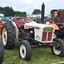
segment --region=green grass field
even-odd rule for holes
[[[64,58],[62,57],[60,57],[53,55],[50,48],[32,48],[32,56],[30,61],[26,61],[19,58],[19,45],[16,45],[14,49],[12,50],[6,50],[5,48],[4,55],[4,59],[3,64],[50,64],[54,62],[57,62],[64,61]]]

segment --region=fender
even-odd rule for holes
[[[2,28],[4,25],[4,23],[0,23],[0,35],[2,32]]]
[[[55,30],[60,30],[58,26],[55,24],[53,23],[49,25],[54,26]]]
[[[51,26],[54,26],[55,30],[60,30],[58,26],[54,23],[54,20],[49,20]]]
[[[13,25],[15,29],[16,35],[16,39],[18,39],[18,35],[19,35],[18,31],[19,31],[17,26],[15,22],[11,20],[11,22]]]

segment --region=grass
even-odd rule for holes
[[[60,57],[53,55],[50,48],[32,48],[32,56],[30,61],[26,61],[19,58],[19,45],[16,45],[14,49],[12,50],[6,50],[5,48],[4,55],[4,59],[3,64],[50,64],[54,62],[57,62],[64,61],[64,58],[62,57]]]

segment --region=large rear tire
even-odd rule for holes
[[[61,57],[64,57],[64,41],[60,39],[57,39],[53,42],[54,44],[51,49],[53,54]]]
[[[2,41],[5,48],[9,49],[13,49],[14,48],[14,44],[16,43],[14,43],[16,36],[16,34],[15,29],[11,22],[11,21],[7,22],[6,22],[3,27],[2,30]]]
[[[31,59],[31,47],[30,43],[26,40],[22,40],[20,47],[19,53],[20,57],[21,58],[28,61]]]
[[[0,64],[2,64],[4,56],[4,48],[2,42],[0,40]]]

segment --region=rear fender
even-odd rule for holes
[[[0,35],[2,32],[2,28],[4,25],[4,23],[0,23]]]
[[[55,30],[60,30],[58,26],[55,24],[49,24],[55,28]]]
[[[16,35],[16,39],[18,39],[18,34],[19,36],[18,29],[18,28],[15,22],[11,21],[15,29]]]

